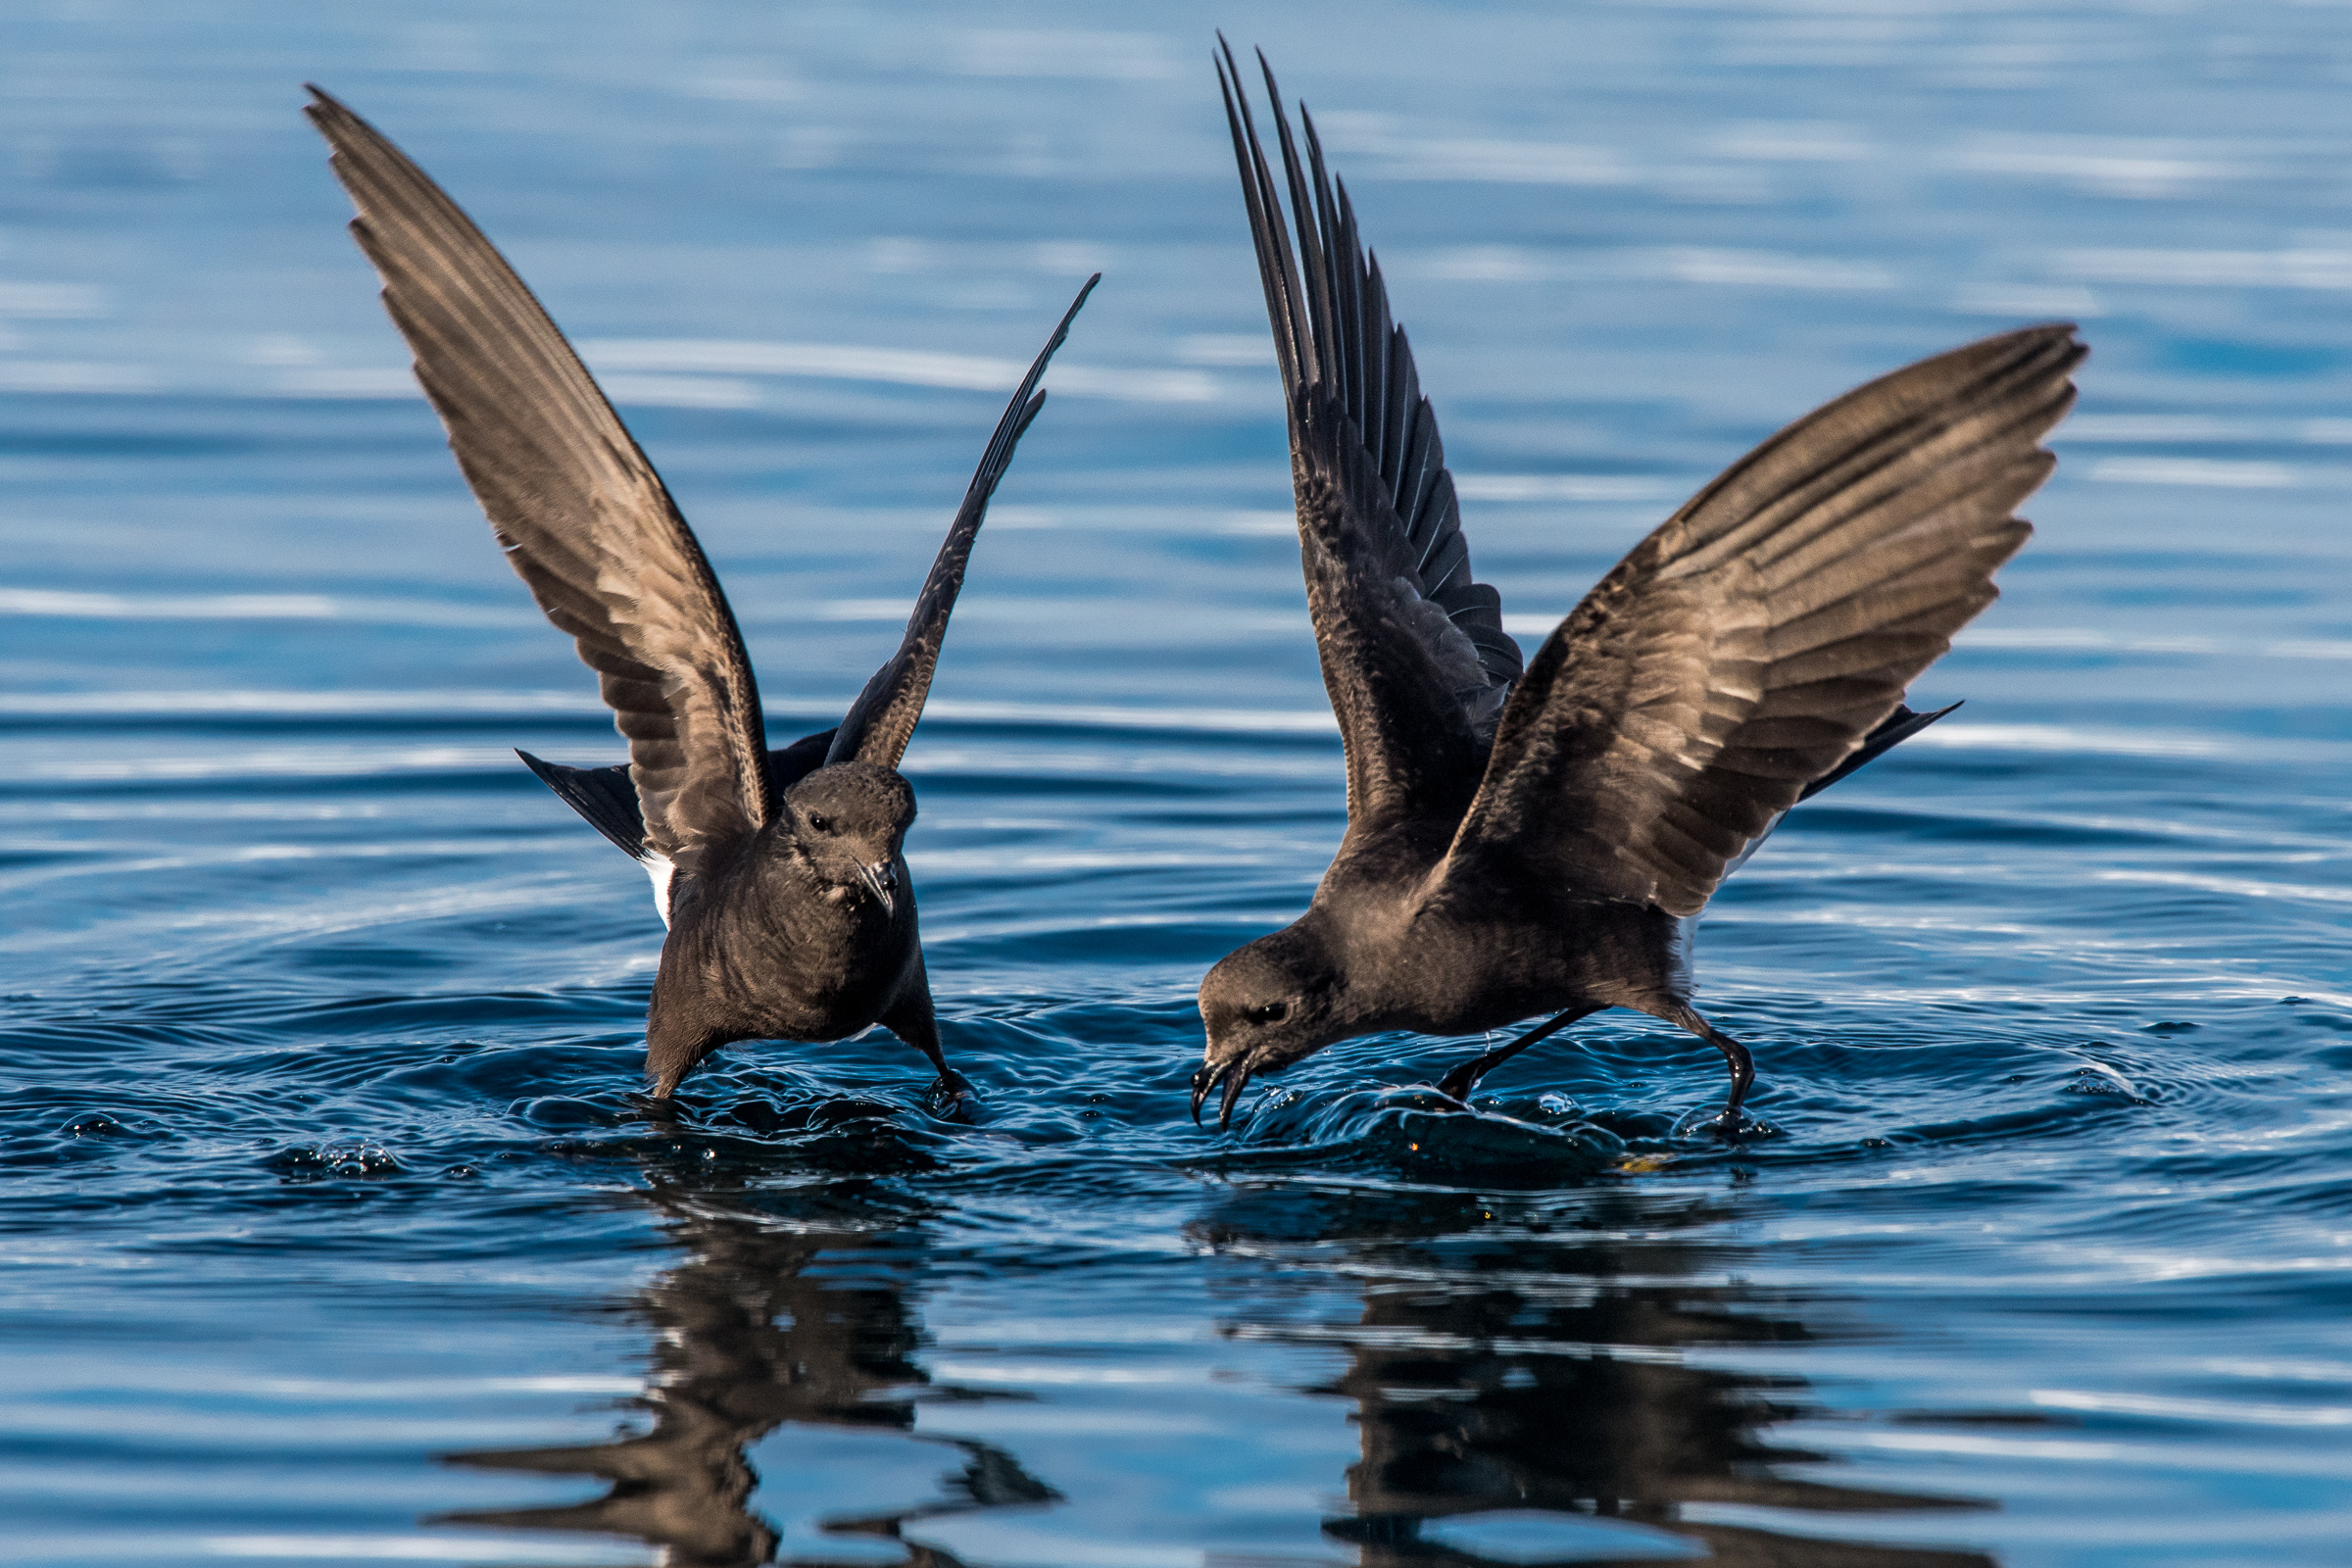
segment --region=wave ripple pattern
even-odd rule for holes
[[[0,1519],[22,1563],[841,1563],[1147,1568],[1678,1561],[1885,1568],[2336,1564],[2352,1535],[2352,31],[2327,9],[1799,3],[1166,6],[340,4],[20,1],[0,66]],[[1425,1089],[1480,1040],[1357,1040],[1257,1088],[1224,1139],[1185,1117],[1202,970],[1301,908],[1345,820],[1339,755],[1303,614],[1273,365],[1207,55],[1216,24],[1270,52],[1343,165],[1442,414],[1477,562],[1531,647],[1632,540],[1770,429],[1872,374],[1999,327],[2068,317],[2095,348],[2003,599],[1912,696],[1967,708],[1792,817],[1714,904],[1698,939],[1705,1007],[1757,1053],[1767,1137],[1734,1152],[1675,1135],[1722,1087],[1714,1052],[1641,1016],[1604,1014],[1494,1073],[1470,1118]],[[948,1050],[984,1097],[968,1126],[927,1114],[919,1060],[890,1040],[726,1051],[658,1124],[632,1102],[659,929],[641,878],[513,759],[617,760],[593,685],[500,561],[383,318],[299,99],[305,77],[349,96],[471,207],[585,350],[699,529],[735,601],[782,738],[831,722],[887,646],[1033,332],[1092,270],[1106,272],[988,525],[908,768],[923,798],[910,845]]]

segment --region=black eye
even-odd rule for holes
[[[1288,1017],[1291,1009],[1289,1002],[1277,1002],[1249,1009],[1247,1015],[1251,1022],[1261,1024],[1280,1023]]]
[[[820,833],[829,831],[830,827],[829,820],[823,815],[816,813],[810,813],[808,817],[808,824],[812,830]]]

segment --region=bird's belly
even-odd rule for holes
[[[1677,924],[1659,912],[1627,906],[1590,906],[1544,912],[1543,918],[1419,922],[1395,970],[1397,1025],[1427,1033],[1463,1033],[1499,1028],[1529,1017],[1590,1003],[1610,1005],[1688,991],[1688,969]]]
[[[858,1033],[874,1024],[887,1007],[897,987],[898,964],[880,965],[827,978],[812,977],[808,971],[784,962],[763,973],[748,973],[736,991],[745,1024],[756,1028],[759,1037],[817,1041],[837,1040]]]
[[[710,933],[675,934],[663,952],[656,1001],[690,1009],[712,1033],[736,1039],[782,1039],[809,1042],[838,1041],[874,1025],[896,997],[908,959],[905,944],[854,920],[814,919],[749,932]]]

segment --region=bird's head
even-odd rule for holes
[[[847,761],[818,768],[794,784],[784,795],[782,826],[798,856],[821,883],[872,896],[888,914],[894,913],[900,889],[903,838],[916,815],[914,796],[909,783],[894,769],[863,761]]]
[[[1228,1126],[1240,1095],[1252,1075],[1275,1072],[1359,1030],[1345,1016],[1341,968],[1318,932],[1302,922],[1242,947],[1221,960],[1203,977],[1198,1001],[1206,1035],[1203,1065],[1193,1078],[1193,1112],[1197,1122],[1207,1095],[1222,1082],[1219,1128]]]

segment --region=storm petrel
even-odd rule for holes
[[[647,1025],[647,1071],[661,1100],[712,1050],[749,1039],[835,1042],[879,1023],[931,1059],[947,1096],[969,1091],[942,1053],[902,845],[916,810],[913,791],[897,767],[920,715],[976,532],[1018,441],[1047,399],[1037,383],[1100,274],[1082,288],[1005,408],[923,586],[899,648],[866,684],[838,726],[771,752],[746,646],[712,568],[660,478],[575,353],[514,271],[454,202],[389,141],[334,98],[317,88],[307,114],[332,146],[331,167],[359,210],[351,230],[383,280],[383,303],[415,354],[415,370],[502,546],[551,622],[573,639],[630,749],[627,764],[574,769],[521,754],[533,770],[594,826],[647,868],[666,930]]]
[[[1754,1071],[1747,1051],[1691,1007],[1691,926],[1710,896],[1793,806],[1941,716],[1904,708],[1904,689],[1997,594],[1990,579],[2032,531],[2012,514],[2055,464],[2037,442],[2073,403],[2070,373],[2086,353],[2066,323],[2016,330],[1926,360],[1847,393],[1779,432],[1712,482],[1628,554],[1523,663],[1492,587],[1474,581],[1435,420],[1344,186],[1332,180],[1302,105],[1303,159],[1261,55],[1284,170],[1272,174],[1229,45],[1217,64],[1284,387],[1302,564],[1324,680],[1345,743],[1348,826],[1303,916],[1221,959],[1200,987],[1205,1060],[1193,1079],[1193,1112],[1221,1085],[1220,1127],[1249,1081],[1343,1040],[1381,1031],[1470,1033],[1542,1017],[1522,1035],[1447,1073],[1438,1087],[1460,1100],[1498,1062],[1583,1017],[1613,1005],[1643,1011],[1703,1037],[1728,1058],[1732,1091],[1714,1128],[1736,1136]]]

